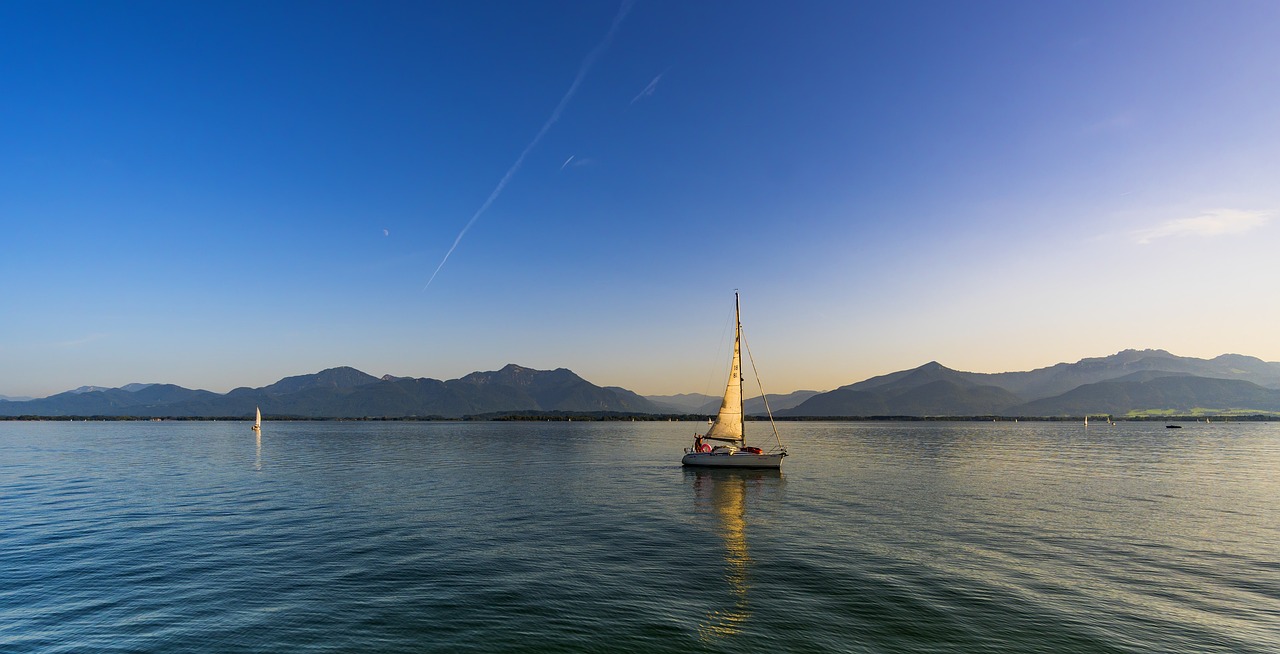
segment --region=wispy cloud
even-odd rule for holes
[[[1123,111],[1085,125],[1080,128],[1081,135],[1094,135],[1118,131],[1125,130],[1133,126],[1137,123],[1139,117],[1134,111]]]
[[[629,104],[634,104],[641,99],[647,97],[652,96],[656,90],[657,86],[662,78],[666,71],[664,71],[653,78],[651,82],[637,95],[633,99]]]
[[[1193,217],[1170,220],[1157,226],[1132,232],[1136,243],[1146,245],[1157,239],[1169,237],[1210,237],[1245,233],[1263,226],[1270,220],[1272,212],[1225,209],[1214,209]]]
[[[525,148],[488,197],[462,229],[423,288],[424,292],[429,287],[468,231],[498,197],[507,184],[521,167],[525,159],[550,129],[558,121],[597,58],[607,49],[621,24],[633,6],[635,0],[623,0],[609,30],[600,42],[584,59],[571,85],[540,130]]]
[[[589,157],[579,157],[575,155],[570,157],[563,163],[560,169],[562,171],[567,167],[578,168],[596,165],[597,160]]]
[[[80,338],[65,341],[61,341],[52,343],[52,347],[63,349],[74,349],[107,338],[108,334],[98,333],[93,333]]]

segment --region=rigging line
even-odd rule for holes
[[[779,436],[767,399],[767,395],[763,388],[758,371],[744,334],[742,340],[743,345],[747,351],[757,383],[760,389],[762,399],[773,430],[774,435],[780,449],[784,449]]]
[[[718,370],[723,371],[723,363],[719,357],[723,355],[725,341],[726,343],[728,326],[731,320],[731,316],[726,316],[722,331],[721,338],[715,355],[714,364],[709,368],[709,372],[704,389],[703,395],[711,396],[712,387]]]

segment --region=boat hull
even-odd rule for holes
[[[739,451],[731,454],[694,452],[685,454],[682,460],[682,465],[689,466],[735,468],[751,468],[780,469],[782,461],[785,455],[780,453],[770,454],[754,454]]]

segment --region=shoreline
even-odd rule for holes
[[[677,415],[573,413],[558,412],[533,414],[490,414],[456,417],[432,416],[399,416],[335,417],[289,416],[263,417],[264,422],[517,422],[696,422],[705,423],[710,416],[686,414]],[[1086,416],[846,416],[774,417],[775,422],[1068,422],[1083,422]],[[163,422],[170,421],[193,422],[253,422],[249,416],[111,416],[97,415],[57,416],[23,415],[19,416],[0,416],[0,422],[69,422],[82,421],[105,422]],[[1089,415],[1100,422],[1205,422],[1265,422],[1280,421],[1280,415],[1256,413],[1252,414],[1139,416],[1126,417]],[[768,418],[761,416],[747,416],[747,422],[766,422]]]

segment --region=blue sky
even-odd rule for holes
[[[11,2],[0,4],[0,265],[6,299],[0,325],[0,394],[41,396],[77,386],[164,382],[221,392],[345,364],[370,372],[447,379],[513,362],[536,368],[568,367],[593,382],[647,393],[720,392],[733,289],[743,293],[744,326],[769,392],[830,388],[931,361],[973,371],[1024,370],[1137,347],[1206,358],[1233,351],[1278,362],[1280,252],[1280,4],[1272,2],[636,2]]]

